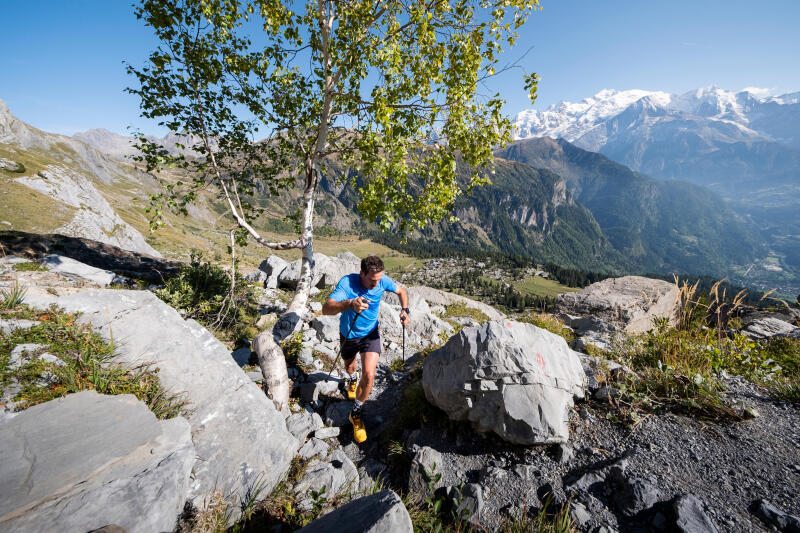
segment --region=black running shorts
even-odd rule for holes
[[[380,354],[382,353],[382,346],[378,324],[376,324],[375,328],[364,337],[346,339],[340,334],[340,347],[342,358],[346,361],[352,360],[358,353],[373,352]]]

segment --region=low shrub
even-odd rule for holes
[[[189,264],[183,266],[178,275],[167,280],[164,287],[155,291],[157,296],[175,309],[184,311],[186,317],[195,319],[215,334],[221,340],[233,343],[242,338],[249,338],[256,334],[255,324],[257,320],[257,304],[253,288],[244,281],[239,274],[235,273],[235,291],[231,293],[231,281],[229,273],[212,263],[202,261],[202,255],[192,253]]]

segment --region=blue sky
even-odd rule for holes
[[[777,93],[800,91],[800,32],[795,28],[800,17],[800,1],[772,0],[761,2],[704,0],[663,2],[647,0],[614,1],[541,0],[543,9],[533,15],[507,59],[513,61],[529,50],[519,63],[527,72],[534,71],[542,75],[536,109],[564,100],[577,101],[605,88],[659,90],[680,93],[710,84],[734,91],[750,86],[765,87]],[[99,126],[124,134],[129,126],[160,134],[153,124],[139,119],[136,99],[122,91],[134,81],[124,73],[123,60],[140,66],[155,43],[148,30],[134,17],[129,0],[0,0],[0,97],[17,117],[43,130],[68,134]],[[487,90],[500,92],[508,102],[505,111],[512,115],[530,106],[522,89],[521,68],[504,73]]]

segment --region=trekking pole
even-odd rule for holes
[[[405,363],[405,340],[406,334],[405,336],[406,329],[405,324],[402,324],[403,337],[402,340],[402,351],[403,363]]]
[[[338,361],[341,356],[342,347],[340,343],[339,352],[331,367],[326,381],[329,381]],[[349,340],[349,336],[353,329],[357,320],[360,315],[360,312],[357,312],[353,320],[344,341]]]

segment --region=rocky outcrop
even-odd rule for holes
[[[651,330],[654,318],[665,318],[674,320],[678,302],[678,289],[673,283],[636,276],[627,276],[619,278],[610,278],[593,284],[577,292],[558,295],[557,304],[560,311],[570,315],[589,316],[609,323],[628,333],[638,333]]]
[[[423,370],[423,383],[427,400],[442,409],[453,419],[471,421],[480,432],[492,431],[510,442],[524,444],[565,442],[569,437],[567,425],[567,410],[572,405],[573,397],[583,395],[584,372],[578,358],[569,348],[563,338],[532,325],[509,321],[493,321],[476,327],[466,328],[452,338],[441,348],[431,353],[425,360]]]
[[[299,531],[303,533],[329,533],[339,531],[348,531],[364,533],[413,533],[413,526],[409,514],[398,495],[390,490],[384,490],[375,494],[357,499],[337,509],[312,523]]]
[[[0,231],[0,242],[6,254],[12,254],[40,260],[46,256],[54,254],[67,257],[99,269],[112,271],[120,275],[162,283],[165,279],[178,273],[182,263],[127,250],[108,244],[89,239],[55,234],[43,235],[18,231]]]
[[[195,460],[189,424],[183,417],[159,422],[146,406],[132,395],[104,396],[92,391],[85,391],[29,408],[0,427],[0,529],[7,532],[50,531],[89,531],[114,523],[131,532],[171,531],[183,507],[189,488],[191,470]]]
[[[82,313],[81,320],[90,323],[105,337],[113,340],[116,347],[115,362],[130,366],[149,362],[159,368],[159,379],[169,392],[183,394],[189,403],[189,419],[196,458],[188,497],[198,506],[215,490],[242,497],[259,481],[268,493],[287,470],[299,444],[287,430],[284,420],[273,404],[236,364],[227,348],[194,320],[184,320],[177,312],[148,291],[137,291],[92,289],[86,290],[60,289],[59,296],[31,286],[25,302],[41,309],[54,304],[71,313]]]

